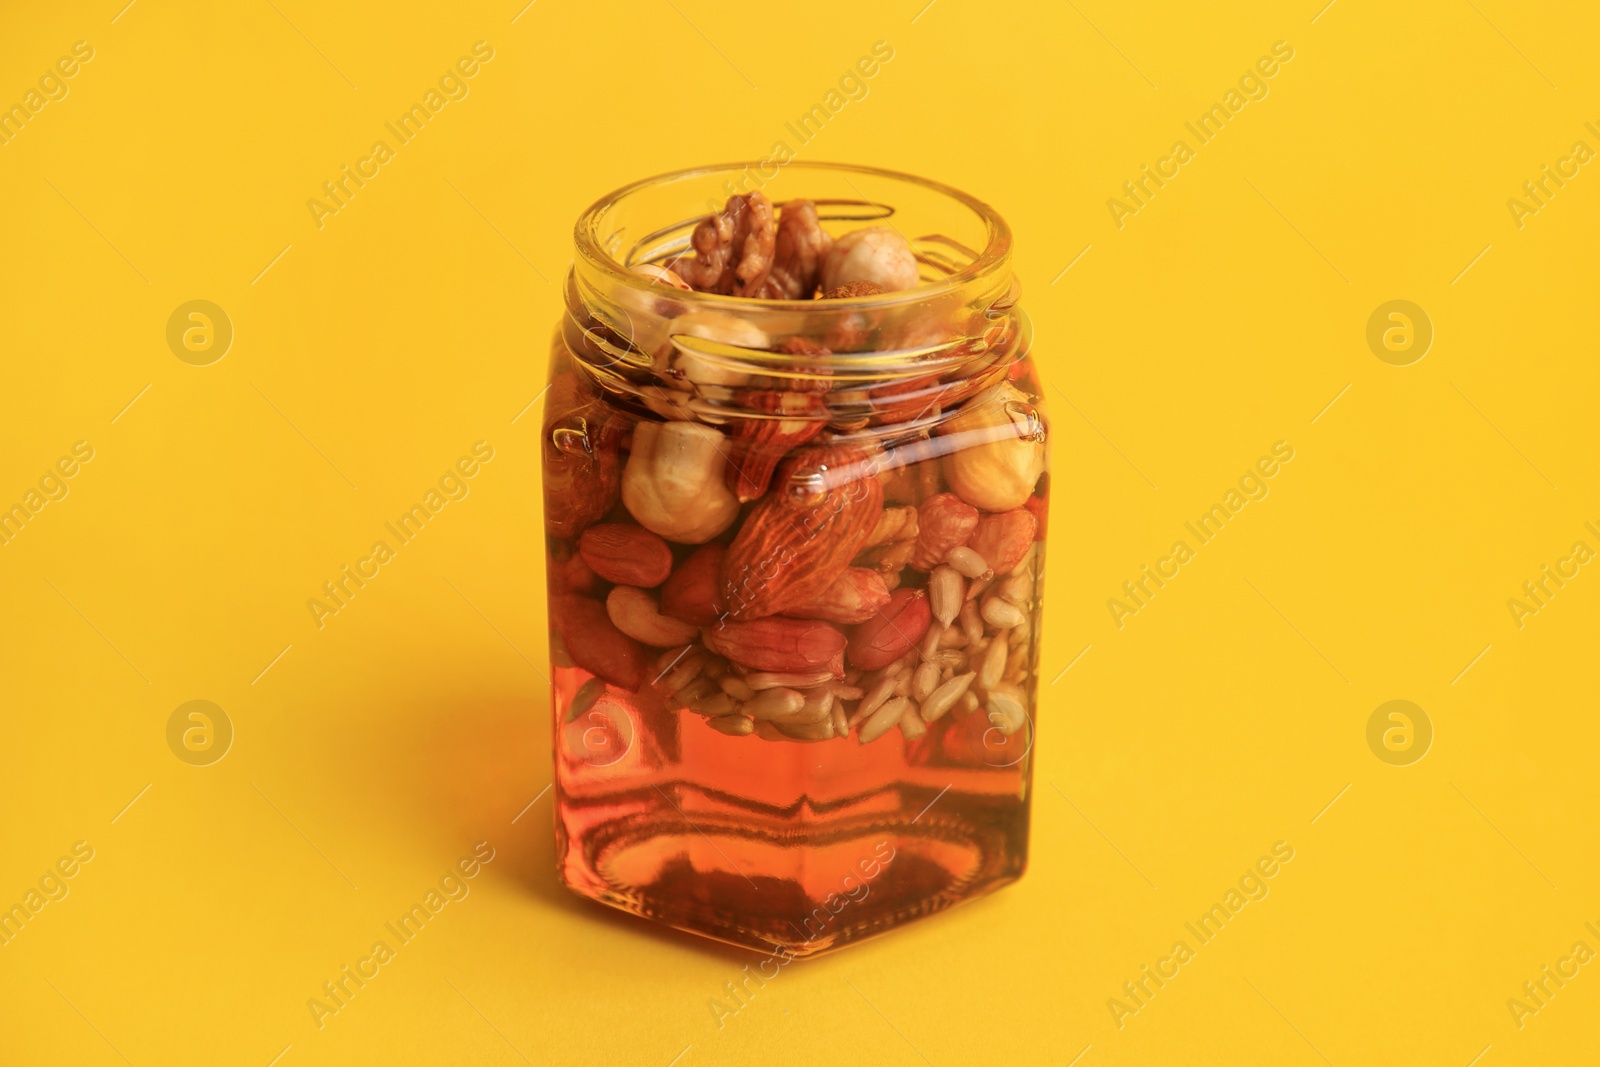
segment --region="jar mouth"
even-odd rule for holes
[[[936,233],[914,237],[920,265],[934,276],[909,289],[876,295],[829,299],[826,307],[853,311],[888,308],[947,299],[956,294],[991,289],[1006,290],[1012,235],[1009,225],[988,203],[944,183],[884,168],[832,162],[796,162],[781,164],[774,178],[762,180],[772,160],[692,167],[638,180],[601,197],[578,218],[573,236],[581,263],[614,284],[644,291],[661,289],[647,277],[634,272],[633,267],[662,260],[689,249],[689,236],[700,219],[722,208],[725,197],[767,187],[790,175],[839,179],[855,190],[853,177],[882,186],[895,184],[943,199],[972,213],[967,229],[981,228],[982,246]],[[622,229],[611,226],[614,211],[642,194],[680,184],[705,183],[722,175],[731,175],[718,199],[709,199],[698,213],[678,220],[662,220],[659,228],[627,240]],[[740,310],[818,311],[821,301],[761,299],[695,291],[673,291],[673,299],[688,308],[736,313]],[[824,221],[892,222],[899,209],[861,193],[858,200],[847,197],[813,198]],[[803,179],[788,186],[805,196]],[[775,207],[787,201],[774,198]]]

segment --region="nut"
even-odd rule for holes
[[[637,525],[621,523],[609,523],[590,527],[579,537],[578,546],[582,560],[601,578],[611,583],[648,588],[656,586],[666,579],[672,568],[671,548],[659,536]]]
[[[697,311],[677,317],[667,325],[673,347],[677,350],[676,369],[688,380],[700,386],[738,387],[747,384],[751,375],[740,367],[749,357],[745,350],[765,350],[771,345],[767,334],[748,320],[721,311]]]
[[[1020,625],[1028,618],[1021,608],[998,595],[992,595],[983,602],[981,614],[984,621],[999,629],[1009,629]]]
[[[978,685],[986,691],[992,690],[1001,680],[1004,674],[1008,656],[1008,643],[997,635],[986,647],[978,671]]]
[[[1045,468],[1045,431],[1037,411],[1023,392],[1008,382],[1003,382],[974,398],[938,430],[941,436],[955,437],[954,448],[942,457],[942,467],[948,484],[966,502],[985,511],[1003,512],[1024,506]]]
[[[832,672],[824,670],[809,672],[756,672],[746,675],[742,681],[752,692],[777,688],[810,689],[829,683],[834,677]]]
[[[754,720],[747,716],[740,714],[733,714],[709,719],[708,724],[714,729],[722,733],[734,736],[747,736],[753,732],[755,725]]]
[[[551,624],[577,666],[613,685],[632,692],[638,690],[644,678],[646,655],[640,644],[613,625],[604,606],[596,599],[569,594],[557,594],[551,598]]]
[[[911,703],[906,697],[894,697],[883,704],[868,716],[861,724],[858,731],[858,739],[863,745],[879,738],[900,721],[905,712],[911,709]]]
[[[787,719],[797,714],[805,704],[805,697],[795,690],[786,688],[775,688],[764,691],[743,706],[743,713],[759,720]]]
[[[775,475],[773,489],[752,508],[731,544],[723,565],[723,591],[732,619],[741,620],[777,614],[816,601],[840,578],[877,521],[882,505],[882,486],[868,470],[868,455],[858,447],[823,446],[804,449],[785,460]]]
[[[820,619],[846,624],[863,623],[873,618],[890,600],[890,592],[883,578],[877,571],[860,567],[849,567],[817,598],[806,604],[788,610],[788,614],[799,618]]]
[[[697,628],[684,622],[661,615],[657,600],[643,589],[628,585],[616,585],[607,597],[606,605],[609,617],[618,630],[646,645],[659,648],[677,647],[693,640],[697,633]]]
[[[982,516],[967,545],[986,560],[996,575],[1009,574],[1018,566],[1033,545],[1038,523],[1032,512],[1024,507],[1008,511]]]
[[[965,696],[976,675],[970,672],[952,678],[938,686],[922,704],[921,715],[926,722],[933,722],[943,716]]]
[[[851,231],[836,239],[822,261],[820,285],[825,292],[856,282],[873,282],[889,292],[914,288],[919,283],[919,270],[915,255],[905,237],[891,227],[875,226]]]
[[[658,284],[672,288],[687,291],[692,291],[692,287],[685,280],[672,270],[655,264],[646,263],[638,265],[632,268],[633,273],[643,276]]]
[[[976,580],[987,580],[992,578],[994,572],[984,558],[971,548],[959,546],[949,550],[946,556],[947,563],[965,577]]]
[[[928,596],[922,589],[897,589],[891,596],[889,603],[876,618],[859,626],[850,639],[848,653],[852,665],[866,671],[885,667],[912,650],[928,630],[931,620]]]
[[[1022,728],[1027,719],[1026,698],[1021,688],[1009,683],[1002,682],[990,690],[987,703],[988,717],[990,724],[1008,736],[1015,733]]]
[[[832,237],[821,227],[814,204],[810,200],[798,199],[787,202],[780,211],[771,268],[761,286],[748,295],[766,299],[805,300],[811,298],[817,287],[821,262],[832,246]]]
[[[948,626],[952,624],[959,613],[963,600],[963,577],[953,568],[946,564],[935,568],[930,577],[928,587],[932,611],[941,624]]]
[[[592,677],[582,684],[576,692],[564,716],[564,721],[570,723],[592,708],[600,696],[605,692],[606,686],[602,678]]]
[[[843,674],[843,654],[847,641],[841,632],[824,622],[774,617],[748,622],[723,623],[704,631],[707,646],[737,664],[754,671],[807,672],[826,669],[835,679]]]
[[[815,437],[826,425],[827,409],[821,396],[815,393],[752,389],[741,391],[736,400],[744,410],[764,413],[765,417],[752,415],[736,421],[731,432],[733,446],[725,477],[728,487],[742,503],[757,499],[766,492],[776,466],[792,450]]]
[[[979,521],[978,510],[954,494],[943,492],[925,499],[918,509],[918,532],[915,551],[910,562],[919,570],[930,571],[945,560],[951,549],[964,545],[971,536]]]
[[[1046,526],[1048,511],[1048,502],[1043,496],[1029,496],[1024,506],[1035,518],[1037,522],[1035,537],[1036,541],[1046,541]]]
[[[738,517],[739,503],[723,484],[725,438],[714,429],[694,422],[678,421],[658,423],[645,421],[634,427],[632,450],[621,480],[621,497],[630,514],[643,526],[668,540],[690,544],[701,544],[723,532]]]
[[[753,296],[764,284],[772,265],[776,236],[772,205],[763,193],[755,191],[748,194],[729,197],[723,212],[710,215],[697,225],[691,236],[691,246],[696,254],[677,257],[667,265],[697,290],[737,296]]]
[[[580,382],[572,371],[558,374],[551,383],[541,446],[546,529],[549,536],[571,538],[606,515],[616,503],[621,470],[620,449],[623,428]]]
[[[904,506],[902,507],[885,507],[876,525],[864,543],[864,547],[872,547],[884,544],[915,540],[918,534],[918,511],[916,507]]]
[[[579,553],[553,550],[547,564],[547,588],[554,592],[587,593],[595,591],[596,576]]]
[[[697,549],[675,569],[666,580],[661,591],[661,611],[670,617],[698,626],[710,626],[724,615],[725,605],[721,600],[720,583],[721,566],[727,547],[719,542],[711,542]]]

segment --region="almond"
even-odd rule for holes
[[[724,473],[727,487],[741,503],[757,499],[766,492],[776,466],[790,451],[815,437],[825,427],[828,411],[821,396],[815,393],[749,389],[738,391],[734,401],[742,410],[762,413],[738,420],[731,429],[732,450]]]
[[[579,538],[578,547],[584,562],[601,578],[615,584],[649,588],[661,584],[672,570],[672,550],[660,536],[640,526],[623,523],[608,523],[589,527]]]
[[[850,567],[818,598],[802,606],[790,609],[789,614],[801,618],[818,619],[847,624],[862,623],[874,617],[890,600],[890,592],[878,571],[860,567]]]
[[[920,641],[928,629],[931,621],[931,610],[926,592],[920,589],[899,589],[892,594],[888,605],[872,620],[859,626],[849,640],[848,654],[851,665],[862,670],[873,670],[885,667],[902,656]]]
[[[979,522],[979,511],[952,493],[945,492],[929,497],[918,508],[918,522],[919,530],[912,565],[921,571],[929,571],[945,561],[951,549],[964,545],[968,541]]]
[[[616,503],[620,492],[622,427],[592,393],[585,390],[573,372],[566,371],[553,378],[546,404],[547,415],[542,434],[542,473],[546,531],[553,537],[574,537],[606,515]]]
[[[705,630],[706,644],[714,651],[741,666],[753,671],[772,672],[805,672],[826,669],[835,677],[843,677],[843,654],[847,641],[842,633],[825,622],[774,617],[748,622],[723,623]]]
[[[720,591],[722,563],[727,550],[726,545],[713,541],[699,548],[680,564],[667,579],[661,590],[661,609],[664,615],[698,626],[710,626],[724,616],[725,608]]]
[[[558,552],[552,551],[547,567],[547,587],[550,592],[587,593],[594,591],[597,579],[594,573],[578,552],[563,549]]]
[[[865,450],[848,446],[823,446],[804,449],[785,460],[777,471],[772,489],[750,512],[729,547],[722,569],[722,590],[732,619],[749,620],[782,613],[816,600],[841,576],[878,520],[882,507],[882,488]]]
[[[640,644],[617,629],[610,619],[604,605],[589,597],[557,593],[551,597],[551,623],[576,665],[609,683],[631,692],[638,690],[644,678],[647,656]]]

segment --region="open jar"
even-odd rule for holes
[[[791,162],[769,180],[753,166],[708,168],[649,178],[603,198],[579,219],[563,319],[554,339],[542,440],[553,682],[556,841],[559,876],[575,892],[677,928],[792,957],[840,946],[990,891],[1020,877],[1026,862],[1043,580],[1047,425],[1010,266],[1010,229],[987,204],[936,182],[865,167]],[[778,269],[783,269],[782,212],[805,213],[836,249],[849,230],[886,226],[915,263],[905,289],[821,298],[769,299],[677,288],[663,265],[716,267],[698,239],[734,201],[755,187],[779,216]]]

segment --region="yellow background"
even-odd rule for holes
[[[96,55],[0,154],[5,254],[0,257],[0,502],[16,502],[79,439],[96,455],[1,553],[0,903],[18,900],[80,839],[96,855],[0,954],[0,1062],[99,1064],[593,1063],[1154,1064],[1564,1064],[1594,1062],[1600,967],[1592,962],[1519,1030],[1505,1002],[1600,925],[1595,658],[1600,582],[1592,563],[1519,630],[1506,602],[1599,524],[1594,318],[1600,179],[1592,162],[1519,230],[1505,202],[1600,124],[1595,15],[1582,4],[1284,2],[995,5],[953,0],[767,6],[688,0],[351,5],[98,0],[92,4],[8,4],[0,22],[0,103],[19,99],[78,39]],[[1030,873],[1000,894],[846,952],[792,966],[719,1029],[707,1005],[750,959],[572,898],[553,878],[536,410],[513,422],[539,391],[574,219],[598,195],[640,176],[698,163],[760,158],[879,39],[895,56],[798,157],[874,163],[943,180],[993,202],[1010,220],[1053,415],[1053,504],[1043,696]],[[471,888],[319,1032],[305,1004],[479,840],[497,851]],[[320,631],[304,604],[479,439],[496,455],[426,531]],[[1279,439],[1296,449],[1270,488],[1120,630],[1105,605]],[[479,39],[495,55],[433,122],[320,230],[305,205]],[[1280,839],[1296,850],[1270,887],[1119,1029],[1106,1005]],[[1295,58],[1121,230],[1105,204],[1281,39]],[[187,767],[166,746],[167,717],[192,698],[225,708],[237,735],[220,763]],[[1367,317],[1392,298],[1425,308],[1437,335],[1420,363],[1391,367],[1366,346]],[[236,337],[220,363],[190,367],[167,349],[167,317],[192,298],[224,307]],[[1388,766],[1366,746],[1368,716],[1391,698],[1424,708],[1436,737],[1420,763]]]

